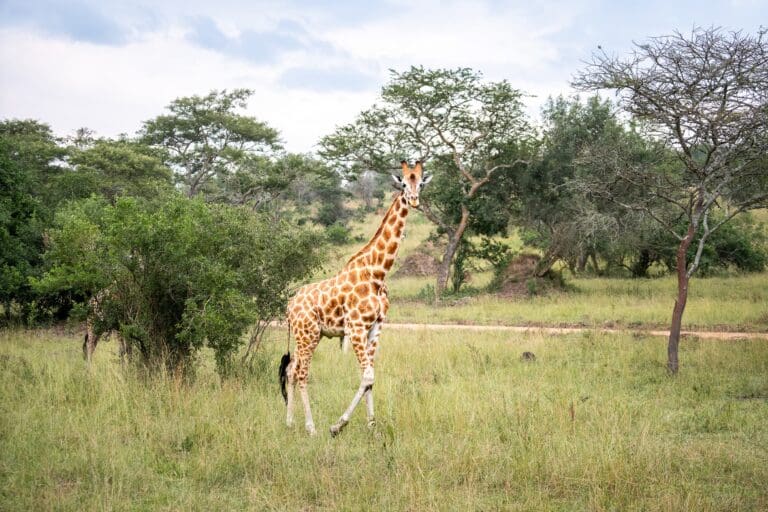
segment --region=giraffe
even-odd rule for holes
[[[289,302],[287,309],[290,342],[291,331],[297,345],[294,354],[289,351],[283,356],[280,366],[280,381],[287,408],[286,422],[290,427],[293,423],[294,387],[298,386],[304,409],[306,430],[311,436],[316,433],[311,411],[307,387],[311,359],[321,337],[337,337],[349,340],[356,356],[361,370],[361,383],[349,406],[330,430],[332,436],[338,435],[348,422],[353,412],[364,396],[366,404],[368,427],[374,426],[374,410],[373,405],[374,361],[377,351],[381,327],[389,307],[388,293],[384,280],[395,260],[403,235],[409,207],[418,208],[420,190],[432,179],[424,173],[421,162],[417,161],[413,167],[402,161],[402,176],[392,176],[398,192],[374,235],[366,245],[350,258],[341,271],[331,278],[301,287]]]

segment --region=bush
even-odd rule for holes
[[[265,219],[245,209],[222,205],[212,205],[170,193],[154,202],[120,197],[113,206],[97,198],[76,202],[58,213],[46,257],[48,271],[33,283],[39,292],[78,291],[89,297],[100,290],[108,290],[104,297],[105,326],[118,327],[142,360],[152,366],[165,366],[174,371],[190,369],[197,351],[206,345],[213,349],[220,373],[227,369],[234,353],[243,343],[242,335],[253,322],[272,318],[284,309],[289,284],[303,277],[320,264],[321,238],[318,234]]]
[[[435,290],[434,286],[430,284],[425,284],[419,291],[418,295],[418,299],[428,304],[434,304],[436,295],[435,294]]]
[[[494,240],[487,237],[483,237],[478,248],[476,248],[476,256],[489,262],[493,268],[493,278],[488,286],[489,291],[498,291],[502,285],[506,271],[510,264],[517,254],[509,245],[503,242]]]
[[[349,216],[347,211],[344,207],[339,198],[325,202],[322,201],[314,218],[317,223],[327,227],[344,222]]]
[[[755,222],[751,214],[744,214],[724,224],[709,237],[703,250],[698,271],[702,276],[711,275],[730,268],[744,272],[758,272],[763,270],[768,263],[768,247],[764,227],[759,223]],[[674,271],[676,267],[676,253],[677,243],[670,236],[665,234],[666,244],[656,243],[663,248],[657,250],[662,260],[670,271]],[[692,243],[687,255],[688,264],[693,261],[697,247],[698,235]],[[711,225],[718,221],[718,215],[709,221]]]
[[[336,223],[327,227],[325,231],[326,237],[328,241],[332,244],[337,245],[342,245],[348,243],[350,240],[350,230],[346,227],[340,223]]]

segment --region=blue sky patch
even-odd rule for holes
[[[33,27],[54,36],[63,37],[77,41],[106,45],[121,45],[128,41],[128,30],[113,19],[107,16],[98,8],[83,2],[57,2],[53,0],[34,1],[24,0],[10,0],[0,3],[0,24],[4,26],[24,26]]]

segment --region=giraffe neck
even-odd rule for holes
[[[369,268],[373,279],[382,281],[393,265],[403,237],[407,215],[409,211],[407,203],[402,194],[397,194],[374,235],[368,243],[349,260],[345,268]]]

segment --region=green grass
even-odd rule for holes
[[[391,279],[387,282],[394,302],[388,317],[393,322],[531,325],[566,325],[644,327],[668,327],[676,294],[676,282],[673,276],[655,279],[581,278],[567,281],[574,290],[547,295],[510,299],[487,294],[454,299],[449,296],[440,306],[427,303],[419,293],[426,285],[433,284],[433,280],[421,278]],[[684,329],[712,329],[758,331],[768,331],[768,273],[735,276],[691,279],[688,302],[683,319]],[[489,277],[481,274],[476,281],[481,286]]]
[[[213,373],[208,359],[192,383],[184,384],[167,377],[148,378],[117,365],[114,341],[100,346],[90,373],[81,359],[79,336],[44,332],[0,331],[0,506],[4,510],[725,510],[766,510],[768,501],[768,344],[761,342],[722,342],[685,339],[681,348],[681,374],[675,379],[666,376],[664,339],[596,334],[556,337],[393,330],[384,330],[376,380],[377,430],[369,434],[360,409],[339,439],[325,434],[352,397],[358,381],[355,359],[326,340],[315,354],[310,390],[319,437],[308,438],[300,427],[290,430],[283,425],[284,407],[275,383],[276,365],[285,332],[273,332],[253,375],[221,382]],[[518,358],[523,350],[535,351],[537,362],[524,364]]]

